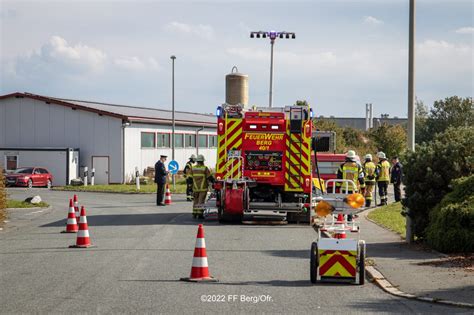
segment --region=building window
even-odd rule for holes
[[[209,147],[217,147],[217,145],[218,137],[215,135],[210,135],[209,138]]]
[[[199,135],[198,144],[200,149],[201,148],[207,148],[207,144],[208,138],[207,140],[208,136],[206,135]]]
[[[196,138],[194,134],[186,134],[185,137],[186,140],[185,141],[186,147],[196,147]]]
[[[160,148],[164,148],[162,147],[169,148],[170,146],[170,134],[166,133],[157,133],[157,147]]]
[[[184,146],[184,135],[182,134],[175,134],[175,147],[178,148],[183,148]]]
[[[17,169],[18,167],[18,156],[16,155],[7,155],[6,157],[5,155],[6,164],[5,162],[6,167],[6,171],[12,171]]]
[[[141,135],[141,148],[155,148],[156,146],[155,137],[155,133],[149,132],[142,132]]]

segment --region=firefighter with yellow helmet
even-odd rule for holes
[[[378,152],[377,157],[378,155],[379,161],[376,168],[376,174],[377,183],[379,191],[379,195],[381,199],[381,203],[377,206],[387,205],[387,201],[388,197],[387,194],[387,190],[390,179],[390,164],[388,161],[384,152]]]
[[[193,181],[193,218],[199,218],[203,219],[204,202],[205,203],[209,186],[209,182],[213,182],[214,180],[208,167],[203,164],[205,160],[203,155],[199,154],[196,159],[196,165],[192,165],[189,175]]]
[[[373,163],[371,154],[367,154],[366,153],[364,165],[363,163],[364,181],[366,186],[364,195],[366,202],[365,206],[370,208],[373,197],[373,193],[376,182],[376,167],[375,163]]]
[[[364,184],[363,172],[360,164],[357,159],[357,156],[354,150],[349,150],[346,154],[345,162],[341,164],[338,170],[337,175],[337,179],[345,179],[352,180],[356,186]],[[335,185],[343,192],[346,192],[346,188],[345,184],[341,184],[340,182]],[[347,185],[347,193],[353,193],[355,192],[352,185]]]

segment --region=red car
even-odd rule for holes
[[[53,180],[53,176],[47,169],[38,167],[24,167],[16,170],[12,173],[6,175],[6,186],[21,186],[30,188],[34,186],[42,186],[46,187],[51,188]]]

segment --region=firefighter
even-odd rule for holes
[[[376,171],[376,175],[377,183],[379,191],[379,195],[381,199],[381,203],[377,206],[387,205],[387,190],[390,179],[390,164],[387,160],[386,156],[384,152],[379,152],[378,155],[379,161],[377,165]]]
[[[356,186],[358,184],[363,185],[364,184],[363,173],[362,168],[360,164],[357,160],[356,154],[354,150],[349,150],[346,155],[345,162],[341,164],[341,165],[337,173],[337,179],[345,179],[352,180]],[[350,194],[355,192],[354,190],[354,186],[350,184],[342,183],[338,182],[336,185],[341,193],[346,193]],[[352,221],[352,216],[350,213],[347,217],[347,221]],[[357,191],[357,186],[355,188]]]
[[[397,202],[401,201],[401,191],[400,186],[402,181],[403,173],[403,167],[399,160],[397,156],[396,156],[392,158],[392,160],[391,179],[390,180],[394,187],[394,192],[395,202]]]
[[[208,182],[214,182],[214,179],[208,167],[203,164],[205,160],[203,155],[199,154],[196,159],[197,164],[191,167],[190,175],[193,181],[193,218],[198,218],[203,219],[203,206],[205,202],[207,195],[209,185]]]
[[[358,184],[363,186],[364,182],[363,173],[360,163],[358,163],[356,154],[354,150],[349,150],[346,155],[345,162],[341,164],[338,170],[337,175],[337,179],[348,179],[353,181],[356,186]],[[346,187],[346,185],[342,183],[337,183],[336,186],[339,187],[339,191],[346,192],[346,188],[347,188],[348,193],[354,193],[353,188],[350,184]]]
[[[373,193],[374,187],[376,183],[375,179],[376,175],[376,166],[372,161],[372,155],[368,153],[365,157],[365,161],[363,165],[364,179],[365,184],[366,186],[364,196],[366,200],[365,206],[370,208],[373,197]]]
[[[186,197],[187,201],[192,201],[193,199],[193,180],[191,176],[189,176],[189,172],[190,172],[193,165],[195,163],[196,157],[193,153],[189,158],[189,160],[186,164],[183,171],[184,175],[184,177],[186,180]]]

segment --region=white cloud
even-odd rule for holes
[[[49,41],[42,45],[38,50],[19,56],[9,62],[4,62],[8,71],[4,72],[19,78],[35,78],[42,77],[87,79],[88,77],[111,72],[117,69],[133,72],[144,71],[154,71],[159,70],[159,63],[153,58],[146,58],[122,56],[111,58],[101,49],[81,44],[70,44],[63,38],[59,36],[52,36]]]
[[[153,58],[149,58],[145,60],[143,60],[140,58],[135,56],[133,57],[125,57],[117,58],[113,61],[114,65],[121,69],[129,71],[138,71],[153,70],[157,70],[159,69],[159,65],[157,61]]]
[[[456,30],[455,31],[456,33],[461,34],[474,34],[474,27],[462,27]]]
[[[364,24],[375,25],[380,25],[384,23],[383,21],[372,16],[366,16],[363,18],[363,22]]]
[[[165,29],[169,31],[174,32],[193,35],[198,36],[205,39],[210,40],[214,38],[214,29],[210,25],[196,24],[198,25],[188,24],[182,23],[174,21],[166,25]]]

